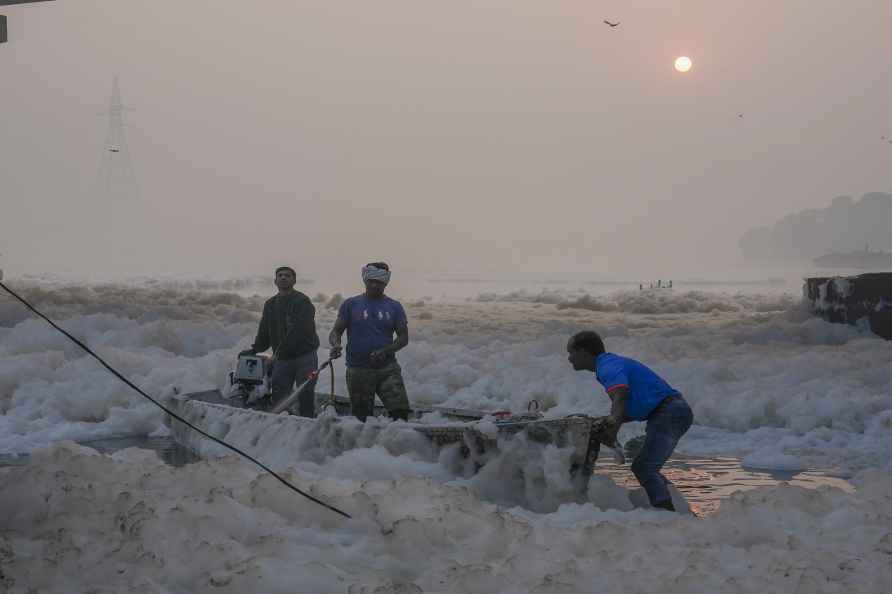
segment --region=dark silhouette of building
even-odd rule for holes
[[[4,43],[8,41],[7,24],[7,20],[5,15],[0,15],[0,43]],[[0,6],[38,2],[50,1],[52,0],[0,0]]]

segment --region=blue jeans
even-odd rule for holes
[[[681,397],[668,397],[647,417],[646,436],[642,450],[636,457],[630,467],[641,485],[645,490],[653,507],[672,501],[668,488],[669,481],[659,472],[674,450],[679,440],[689,429],[693,420],[693,413],[687,402]]]

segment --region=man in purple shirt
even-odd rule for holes
[[[329,337],[332,359],[341,355],[341,337],[345,330],[348,336],[346,364],[347,368],[346,380],[353,414],[363,422],[372,413],[375,395],[379,396],[392,419],[408,419],[410,408],[400,367],[394,354],[409,343],[407,319],[403,306],[383,293],[390,279],[390,269],[386,263],[374,262],[363,267],[362,276],[365,287],[365,293],[347,299],[340,306],[337,319]]]
[[[631,465],[632,471],[646,492],[653,507],[675,511],[668,488],[669,481],[660,472],[681,438],[692,425],[693,413],[681,394],[653,371],[638,361],[607,352],[600,336],[595,331],[582,331],[573,336],[567,344],[568,358],[574,370],[585,370],[593,372],[612,400],[611,413],[604,420],[609,438],[606,442],[615,442],[615,437],[622,423],[630,421],[647,421],[644,446]]]

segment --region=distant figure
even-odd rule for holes
[[[253,355],[272,347],[273,358],[270,382],[271,386],[270,405],[274,405],[290,395],[296,380],[302,383],[318,366],[317,350],[320,344],[315,325],[315,309],[308,296],[293,289],[296,282],[296,272],[291,267],[281,266],[275,270],[275,283],[279,293],[265,302],[259,328],[252,347],[240,353]],[[311,417],[315,416],[315,380],[305,386],[299,397],[298,411],[300,416]]]
[[[407,420],[410,410],[408,398],[400,367],[394,354],[409,343],[407,318],[402,304],[383,294],[391,276],[389,266],[382,261],[368,264],[362,268],[362,277],[366,293],[346,299],[340,306],[335,324],[329,336],[332,359],[341,355],[341,336],[346,331],[348,335],[346,382],[354,416],[364,422],[372,412],[376,394],[381,398],[391,418]]]
[[[673,285],[672,280],[669,280],[668,288],[672,288]]]
[[[575,371],[585,370],[593,372],[606,391],[612,402],[610,415],[603,420],[606,439],[603,443],[614,443],[621,424],[630,421],[646,421],[646,437],[642,449],[631,464],[631,469],[646,492],[653,507],[675,512],[668,486],[669,482],[660,472],[681,438],[689,429],[693,421],[693,412],[681,394],[650,369],[638,361],[607,352],[600,336],[595,331],[583,331],[574,335],[567,344],[568,359]]]
[[[605,19],[603,22],[612,28],[618,27],[617,26],[621,23],[619,22],[613,23]]]
[[[642,291],[643,289],[643,283],[639,284],[639,290]]]

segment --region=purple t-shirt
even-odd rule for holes
[[[395,361],[395,354],[390,354],[384,361],[373,365],[370,359],[370,353],[392,344],[396,329],[407,325],[407,318],[401,303],[386,296],[372,300],[363,294],[346,299],[339,308],[338,317],[346,323],[347,332],[346,363],[348,367],[360,367],[364,368],[383,367]]]

